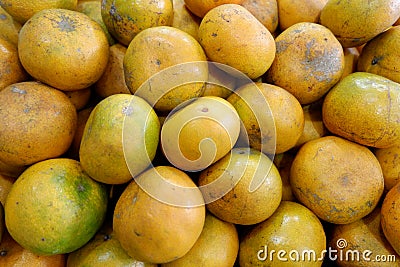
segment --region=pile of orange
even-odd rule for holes
[[[45,1],[1,0],[0,9],[0,266],[227,266],[400,266],[400,62],[400,2],[391,0],[374,1],[296,0],[158,0],[154,1],[90,0]]]

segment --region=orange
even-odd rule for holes
[[[299,201],[314,212],[319,218],[325,221],[336,224],[344,224],[351,223],[369,214],[377,205],[383,193],[384,187],[384,180],[381,168],[378,161],[372,152],[368,148],[339,137],[333,136],[325,136],[305,143],[298,151],[292,163],[290,174],[290,183],[294,194]]]
[[[238,262],[241,267],[260,266],[271,266],[284,267],[303,266],[318,267],[322,265],[324,253],[326,252],[326,235],[323,226],[317,216],[310,210],[299,203],[288,201],[282,201],[278,208],[271,217],[257,225],[253,226],[244,236],[241,240],[239,247],[239,255]]]
[[[39,161],[60,156],[67,151],[72,141],[75,132],[77,120],[77,115],[76,108],[64,93],[44,84],[32,81],[13,84],[0,91],[0,116],[2,120],[0,127],[0,161],[13,166],[29,165]]]
[[[23,24],[35,14],[40,11],[47,9],[58,8],[74,10],[76,9],[78,0],[46,0],[48,1],[36,0],[29,1],[21,0],[2,0],[1,5],[14,19]]]
[[[277,30],[278,26],[279,19],[278,12],[278,5],[277,0],[245,0],[240,4],[252,13],[272,34]]]
[[[281,87],[293,94],[299,101],[303,105],[309,104],[320,99],[339,81],[343,71],[345,62],[343,48],[339,42],[329,29],[319,24],[310,22],[300,22],[293,25],[282,32],[275,38],[276,44],[276,55],[272,64],[266,74],[266,81]]]
[[[100,25],[89,17],[81,12],[63,9],[46,9],[35,14],[28,22],[24,24],[20,31],[18,45],[18,50],[21,63],[28,73],[34,78],[61,90],[70,91],[87,88],[98,80],[102,74],[107,64],[109,53],[109,47],[106,35]]]
[[[127,48],[119,43],[112,45],[109,49],[109,58],[108,63],[105,70],[102,75],[97,82],[93,86],[94,90],[100,97],[105,98],[113,94],[123,93],[127,94],[131,94],[131,93],[125,82],[125,76],[124,72],[123,63],[124,58]]]
[[[19,22],[15,21],[13,17],[4,10],[0,4],[0,38],[2,38],[8,41],[14,45],[17,46],[18,42],[18,34],[22,26]]]
[[[322,110],[323,121],[327,129],[334,134],[366,146],[381,148],[385,148],[400,144],[400,84],[382,76],[365,72],[354,72],[344,78],[333,87],[328,93],[324,99]]]
[[[148,102],[157,110],[161,112],[168,112],[185,101],[202,95],[205,86],[204,82],[208,77],[208,70],[207,59],[204,50],[197,40],[189,34],[177,28],[166,26],[150,27],[142,31],[131,41],[127,49],[123,62],[126,84],[131,92],[143,98]]]
[[[172,24],[173,14],[173,4],[172,0],[145,1],[127,0],[103,0],[101,3],[101,13],[103,21],[111,35],[123,45],[128,46],[132,39],[140,32],[151,27],[162,26],[169,26]]]
[[[324,136],[328,134],[328,131],[325,126],[323,122],[322,115],[322,101],[317,101],[310,104],[301,106],[303,110],[304,116],[304,126],[303,131],[295,146],[297,148],[307,142]]]
[[[399,74],[400,63],[398,59],[400,56],[400,26],[395,26],[380,34],[365,44],[359,56],[357,63],[357,70],[377,74],[384,77],[390,79],[395,82],[400,83],[400,79]]]
[[[104,226],[101,228],[91,240],[82,247],[68,254],[66,267],[80,267],[89,266],[93,267],[110,266],[116,266],[126,267],[130,266],[151,267],[156,267],[155,264],[139,262],[128,255],[121,246],[119,242],[116,238],[107,220]]]
[[[91,177],[97,181],[108,184],[122,184],[128,182],[136,175],[148,168],[155,156],[158,145],[159,139],[160,124],[156,113],[148,103],[140,97],[128,94],[114,94],[104,99],[97,104],[91,112],[86,122],[81,138],[79,152],[79,157],[83,168]]]
[[[249,225],[259,223],[271,216],[280,204],[282,196],[282,183],[280,175],[277,169],[271,160],[265,155],[259,151],[248,148],[234,148],[231,152],[223,158],[200,173],[198,183],[205,199],[207,209],[217,217],[222,220],[236,224]]]
[[[282,31],[297,23],[302,22],[306,22],[319,23],[320,14],[322,9],[329,0],[306,0],[308,1],[300,0],[279,0],[278,10],[279,18],[279,26]]]
[[[85,89],[78,90],[74,91],[65,91],[65,93],[68,97],[77,110],[78,111],[84,108],[89,102],[91,95],[92,91],[91,88],[87,88]]]
[[[162,264],[161,267],[180,267],[203,266],[226,267],[233,267],[236,260],[239,248],[239,240],[238,233],[234,224],[223,221],[214,216],[210,213],[207,213],[205,219],[204,227],[199,237],[191,250],[182,257],[169,263]]]
[[[337,38],[343,47],[356,47],[364,44],[379,34],[385,31],[393,25],[398,19],[400,15],[400,3],[392,0],[385,0],[369,2],[368,4],[361,0],[346,1],[328,0],[326,4],[321,11],[319,23],[328,28]]]
[[[17,178],[15,178],[1,174],[0,175],[0,202],[3,206],[5,205],[5,201],[9,192],[10,191],[12,186],[16,179]]]
[[[392,187],[388,193],[384,197],[383,202],[381,208],[381,224],[383,232],[386,238],[395,251],[400,255],[400,229],[398,221],[400,214],[400,183],[398,183],[393,187]]]
[[[385,189],[388,191],[397,184],[400,180],[400,145],[396,145],[388,148],[375,149],[374,153],[378,160],[380,164],[382,169],[385,182]]]
[[[197,41],[198,37],[198,30],[201,20],[201,19],[193,14],[187,7],[184,2],[184,0],[173,0],[173,18],[171,26],[180,29],[194,37]]]
[[[110,46],[116,43],[116,41],[112,36],[108,30],[103,20],[101,13],[101,1],[94,0],[91,0],[87,1],[78,1],[77,7],[76,10],[85,14],[91,18],[98,23],[102,28],[107,37]]]
[[[5,218],[6,226],[11,236],[23,247],[38,255],[52,255],[69,253],[81,247],[89,241],[101,227],[106,214],[108,198],[106,186],[92,180],[83,170],[79,162],[71,159],[63,158],[57,158],[39,162],[31,166],[21,174],[13,185],[7,197],[5,205]]]
[[[240,130],[240,119],[235,109],[229,102],[222,98],[210,96],[206,96],[195,99],[166,118],[161,129],[161,138],[162,152],[173,165],[185,171],[195,171],[202,170],[223,157],[233,148],[238,138]]]
[[[175,260],[185,255],[192,248],[202,232],[205,219],[205,210],[204,201],[201,192],[188,175],[178,169],[167,166],[159,166],[149,169],[138,176],[128,185],[119,198],[114,209],[113,228],[115,234],[121,245],[130,256],[140,261],[160,264]]]
[[[28,80],[28,76],[26,72],[22,66],[20,62],[18,54],[17,47],[12,44],[4,39],[0,38],[0,91],[5,88],[5,87],[14,83],[22,82]]]
[[[252,13],[242,6],[237,4],[224,4],[211,9],[204,17],[200,25],[198,35],[199,41],[207,55],[208,59],[215,62],[227,65],[238,70],[245,74],[251,79],[255,79],[263,75],[271,65],[274,59],[276,48],[274,39],[271,33],[265,27]],[[201,0],[196,2],[203,3]]]
[[[4,236],[0,245],[0,265],[6,267],[14,267],[18,266],[31,267],[65,267],[66,262],[66,258],[67,258],[65,254],[49,255],[38,255],[29,250],[24,248],[19,244],[11,237],[7,231],[5,231]]]
[[[294,151],[290,150],[290,151],[284,153],[278,154],[275,155],[273,161],[275,165],[279,172],[282,182],[282,201],[296,201],[296,199],[293,193],[290,183],[290,172],[291,166],[296,154]]]
[[[73,159],[79,160],[79,151],[82,138],[85,126],[88,119],[94,107],[92,106],[78,111],[77,118],[77,125],[74,137],[68,151],[68,157],[72,158]]]
[[[328,243],[332,250],[336,250],[336,262],[338,267],[350,267],[355,265],[362,267],[383,267],[400,266],[400,259],[383,234],[381,226],[381,211],[380,207],[377,207],[369,214],[363,218],[349,224],[339,225],[332,225],[331,230],[331,235],[329,238]],[[367,253],[371,250],[371,254]]]
[[[220,5],[227,4],[240,4],[245,0],[205,0],[201,1],[191,0],[184,0],[185,4],[190,11],[194,14],[201,18],[203,18],[207,12],[216,7]]]

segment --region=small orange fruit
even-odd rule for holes
[[[138,176],[127,186],[116,203],[113,219],[113,228],[116,236],[127,253],[136,260],[153,263],[166,263],[177,259],[185,255],[194,245],[201,233],[204,225],[206,210],[201,192],[188,175],[178,169],[167,166],[158,166],[149,169]]]
[[[230,153],[220,160],[204,170],[200,174],[198,183],[206,201],[206,206],[209,211],[222,220],[236,224],[249,225],[259,223],[271,216],[280,204],[282,196],[282,183],[281,178],[277,169],[271,160],[261,152],[250,148],[234,148]]]
[[[78,161],[65,158],[58,158],[42,161],[32,165],[22,173],[14,183],[7,197],[5,205],[5,218],[6,226],[10,234],[20,245],[36,254],[45,255],[65,254],[80,248],[90,240],[100,228],[105,218],[108,200],[107,190],[105,186],[91,179],[84,171]]]
[[[121,246],[119,242],[116,238],[107,220],[104,226],[101,228],[91,240],[82,247],[68,254],[66,267],[82,267],[89,266],[93,267],[110,266],[119,266],[123,267],[127,266],[156,267],[156,264],[146,263],[137,261],[128,255]]]
[[[382,76],[365,72],[354,72],[344,78],[333,87],[328,93],[324,99],[322,109],[323,122],[329,131],[337,135],[366,146],[381,148],[389,147],[400,144],[400,84]]]
[[[385,182],[385,189],[388,191],[397,184],[400,180],[400,145],[396,145],[388,148],[375,149],[374,153],[378,160],[380,164],[382,169]]]
[[[112,45],[109,49],[109,58],[107,66],[101,77],[99,79],[93,86],[94,90],[100,97],[105,98],[113,94],[121,94],[119,93],[131,94],[131,93],[125,82],[125,76],[124,72],[123,63],[124,58],[127,48],[119,43]]]
[[[277,30],[278,26],[278,7],[277,0],[245,0],[240,4],[252,13],[272,34]]]
[[[74,10],[76,9],[78,0],[52,0],[48,1],[36,0],[27,1],[23,0],[2,0],[0,4],[14,19],[23,24],[35,14],[43,10],[48,9],[53,9],[57,8]]]
[[[19,59],[17,47],[12,44],[4,39],[0,38],[0,91],[5,88],[5,87],[14,83],[22,82],[28,80],[28,76],[26,72],[22,66]]]
[[[340,79],[343,72],[345,62],[343,48],[339,42],[329,29],[319,24],[310,22],[301,22],[293,25],[282,32],[275,38],[277,50],[275,58],[271,66],[266,73],[266,81],[281,87],[292,93],[298,99],[301,104],[309,104],[322,98]]]
[[[211,9],[204,17],[199,28],[199,41],[210,60],[218,63],[225,64],[242,72],[247,75],[250,79],[255,79],[263,75],[271,65],[275,55],[276,48],[273,36],[263,24],[243,6],[236,4],[224,4]]]
[[[326,136],[305,143],[298,151],[292,163],[290,175],[290,182],[293,192],[297,199],[316,214],[320,219],[336,224],[345,224],[353,222],[369,214],[377,205],[383,193],[384,187],[384,180],[381,168],[378,161],[372,152],[368,148],[339,137],[333,136]]]
[[[6,12],[0,5],[0,38],[2,38],[8,41],[14,45],[15,46],[17,46],[18,42],[18,34],[22,26],[20,23],[15,20],[14,19],[11,15]]]
[[[331,230],[331,234],[329,238],[328,243],[332,251],[337,251],[336,255],[336,264],[340,267],[351,267],[356,265],[362,267],[385,267],[400,266],[400,259],[383,234],[381,224],[381,211],[380,207],[377,207],[368,215],[352,223],[339,225],[332,225]]]
[[[326,235],[323,226],[317,216],[310,210],[299,203],[288,201],[282,201],[278,208],[271,217],[257,225],[253,226],[244,236],[241,241],[239,247],[239,255],[238,262],[241,267],[262,266],[302,266],[319,267],[322,265],[324,253],[326,252]]]
[[[148,28],[159,26],[169,26],[172,24],[173,14],[173,7],[172,0],[145,1],[127,0],[103,0],[101,3],[101,13],[104,23],[111,35],[123,45],[128,46],[132,39],[140,32]]]
[[[31,76],[40,81],[62,90],[69,91],[77,90],[87,88],[98,80],[102,74],[107,64],[109,53],[109,46],[105,33],[99,24],[83,13],[75,11],[63,9],[47,9],[37,13],[26,23],[22,27],[19,35],[18,50],[21,63],[26,70]]]
[[[382,204],[381,211],[381,223],[383,232],[385,236],[395,251],[400,254],[400,226],[398,222],[400,214],[400,183],[398,183],[393,187],[389,191],[385,196]]]
[[[0,127],[0,160],[7,164],[16,166],[27,165],[46,159],[57,157],[67,151],[72,141],[75,132],[77,120],[77,115],[76,108],[64,93],[49,86],[36,82],[24,82],[11,85],[0,91],[0,116],[2,120]]]
[[[14,267],[18,266],[31,267],[65,267],[66,259],[67,258],[65,254],[49,255],[38,255],[27,249],[23,247],[19,244],[11,237],[7,231],[5,231],[4,236],[0,245],[0,265],[6,267]]]
[[[234,266],[239,248],[239,240],[238,233],[234,224],[221,220],[209,213],[206,213],[204,226],[201,234],[192,248],[183,257],[168,263],[162,264],[161,267],[180,267],[203,266],[226,267]]]
[[[201,1],[193,0],[184,0],[185,4],[190,11],[194,14],[201,18],[203,18],[207,12],[216,7],[220,5],[227,4],[240,4],[245,0],[205,0]]]

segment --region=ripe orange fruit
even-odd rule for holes
[[[344,78],[333,87],[328,93],[324,99],[322,110],[323,121],[328,130],[333,133],[340,136],[363,145],[378,148],[385,148],[400,144],[400,84],[395,82],[382,76],[365,72],[354,72]]]
[[[173,5],[172,0],[144,1],[128,0],[105,0],[101,2],[101,13],[104,23],[111,35],[123,45],[128,46],[132,39],[140,32],[148,28],[159,26],[169,26],[172,24],[173,14]]]
[[[0,5],[16,20],[22,24],[23,24],[35,14],[40,11],[47,9],[52,9],[57,8],[74,10],[76,9],[78,0],[52,0],[48,1],[36,0],[27,1],[23,0],[2,0]]]
[[[168,263],[162,264],[161,267],[180,267],[203,266],[226,267],[230,267],[234,265],[239,249],[239,240],[238,233],[234,224],[221,220],[209,213],[207,213],[205,219],[204,226],[201,234],[192,248],[183,257]]]
[[[398,183],[393,187],[389,191],[385,196],[381,208],[381,224],[383,232],[386,238],[397,253],[400,254],[400,227],[398,221],[400,214],[400,183]]]
[[[18,54],[17,47],[12,44],[6,40],[0,37],[0,91],[5,88],[5,87],[14,83],[22,82],[28,80],[28,76],[26,72],[22,66],[20,62]]]
[[[206,81],[208,77],[208,70],[207,59],[204,50],[197,40],[187,33],[177,28],[165,26],[158,26],[149,28],[142,31],[131,41],[125,54],[123,64],[126,84],[131,92],[143,98],[151,104],[157,111],[168,112],[183,102],[202,95]]]
[[[188,175],[176,168],[165,166],[158,166],[149,169],[138,176],[127,186],[116,203],[113,219],[113,228],[117,238],[128,255],[140,261],[152,263],[166,263],[184,256],[192,248],[202,231],[205,219],[205,210],[204,201],[201,192]]]
[[[210,60],[218,63],[225,64],[242,72],[247,75],[250,79],[255,79],[263,75],[271,65],[274,59],[276,50],[274,38],[264,25],[245,8],[243,6],[235,4],[224,4],[211,9],[204,17],[200,25],[198,35],[199,41]],[[203,1],[197,1],[199,4]]]
[[[155,112],[147,102],[139,97],[128,94],[114,94],[102,100],[95,106],[86,122],[80,143],[79,156],[83,168],[94,180],[108,184],[122,184],[128,182],[136,175],[148,168],[155,156],[158,145],[160,127],[158,118]]]
[[[14,19],[11,15],[6,12],[0,5],[0,38],[7,40],[15,46],[17,46],[18,42],[18,34],[22,26],[20,23],[15,20]]]
[[[201,18],[203,18],[207,12],[216,7],[225,4],[240,4],[245,0],[205,0],[201,1],[191,0],[184,0],[185,4],[190,11],[194,14]]]
[[[0,116],[2,120],[0,127],[0,161],[13,166],[29,165],[39,161],[60,156],[68,149],[71,143],[75,132],[77,121],[77,113],[75,107],[64,93],[49,86],[36,82],[29,81],[20,83],[13,84],[0,91]]]
[[[168,160],[176,167],[186,171],[198,171],[206,168],[226,155],[234,146],[238,138],[240,130],[240,119],[234,107],[223,98],[209,96],[198,98],[179,109],[166,118],[161,129],[161,139],[162,151]]]
[[[372,152],[368,148],[339,137],[333,136],[325,136],[305,143],[298,151],[292,163],[290,175],[290,182],[293,192],[297,199],[316,214],[320,219],[336,224],[345,224],[353,222],[369,214],[377,205],[383,193],[384,187],[384,180],[381,168],[378,161]]]
[[[245,0],[240,4],[252,13],[272,34],[277,30],[278,26],[279,19],[278,12],[278,5],[277,0]]]
[[[47,9],[37,13],[26,23],[22,27],[19,35],[18,50],[21,63],[26,70],[31,76],[40,81],[62,90],[71,91],[87,88],[98,80],[102,74],[107,64],[109,53],[109,46],[105,33],[99,24],[86,15],[81,12],[63,9]]]
[[[121,246],[119,242],[116,238],[107,220],[102,227],[91,240],[82,247],[68,254],[67,263],[65,267],[82,267],[89,266],[93,267],[110,266],[122,266],[120,267],[129,266],[152,267],[157,267],[157,264],[146,263],[137,261],[128,255]]]
[[[5,231],[4,236],[0,244],[0,265],[6,267],[14,267],[18,266],[31,267],[65,267],[66,262],[66,258],[67,258],[65,254],[49,255],[38,255],[34,253],[28,249],[24,248],[19,244],[11,237],[7,231]]]
[[[106,214],[108,199],[107,191],[105,186],[91,179],[83,170],[79,162],[75,160],[64,158],[57,158],[39,162],[31,166],[21,174],[13,185],[7,197],[5,205],[5,218],[6,226],[10,234],[20,245],[36,254],[45,255],[65,254],[80,248],[92,238],[101,226]]]
[[[230,153],[223,158],[204,170],[200,173],[198,183],[206,201],[206,206],[208,210],[220,219],[234,224],[249,225],[259,223],[271,216],[280,204],[282,196],[282,183],[281,178],[277,169],[271,160],[265,155],[259,151],[248,148],[234,148]]]
[[[239,247],[239,255],[238,262],[241,267],[262,266],[302,266],[319,267],[322,265],[324,252],[326,248],[326,235],[323,227],[317,216],[310,210],[299,203],[288,201],[282,201],[278,208],[271,217],[257,225],[253,226],[244,236],[241,240]]]
[[[125,76],[124,72],[123,63],[124,58],[127,48],[119,43],[112,45],[109,49],[109,58],[107,66],[101,77],[99,79],[93,86],[94,90],[100,97],[105,98],[113,94],[125,93],[126,94],[131,94],[131,93],[125,82]]]
[[[329,29],[319,24],[310,22],[301,22],[293,25],[279,34],[275,39],[277,49],[275,58],[271,66],[266,73],[266,81],[281,87],[287,90],[295,96],[299,101],[303,105],[312,103],[322,98],[340,79],[343,72],[345,62],[343,48],[339,42]]]
[[[375,149],[374,153],[378,160],[382,169],[383,174],[385,182],[385,187],[386,191],[388,191],[397,184],[400,180],[400,145],[396,145],[388,148]]]
[[[331,234],[328,241],[330,247],[338,252],[336,255],[336,262],[338,267],[349,267],[354,266],[357,262],[357,266],[374,267],[383,267],[400,266],[400,261],[399,257],[385,237],[382,231],[381,224],[381,210],[379,206],[368,215],[350,224],[332,225],[331,230]],[[371,254],[367,254],[366,251],[371,251]],[[388,257],[395,256],[395,259]]]

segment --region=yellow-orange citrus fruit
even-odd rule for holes
[[[37,13],[26,23],[22,27],[19,34],[18,49],[20,60],[23,66],[31,76],[40,81],[62,90],[71,91],[87,88],[98,80],[102,74],[107,64],[109,52],[109,47],[106,35],[100,25],[89,17],[81,12],[63,9],[47,9]]]
[[[77,113],[75,107],[64,93],[49,86],[36,82],[31,81],[13,84],[0,91],[0,116],[2,120],[0,127],[0,160],[7,164],[16,166],[29,165],[39,161],[60,156],[68,149],[71,143],[75,132],[77,120]]]
[[[363,72],[356,72],[347,76],[335,85],[328,93],[324,99],[322,110],[323,121],[328,130],[333,133],[340,136],[363,145],[380,148],[384,148],[400,144],[400,84],[396,83],[391,80],[379,75]]]
[[[6,226],[10,234],[20,245],[36,254],[45,255],[65,254],[80,248],[90,240],[100,228],[105,218],[107,208],[108,198],[106,187],[90,178],[84,171],[78,161],[66,158],[57,158],[43,161],[33,164],[20,175],[13,185],[6,199],[5,208],[5,218]]]
[[[206,206],[209,211],[222,220],[236,224],[249,225],[259,223],[271,216],[280,204],[282,196],[282,182],[278,170],[270,159],[260,151],[248,148],[234,148],[231,152],[223,158],[200,173],[198,183],[206,201]]]
[[[236,4],[226,4],[215,7],[206,14],[201,23],[199,29],[199,41],[206,53],[209,60],[230,66],[242,72],[252,79],[255,79],[263,75],[271,65],[274,59],[276,47],[274,39],[272,35],[265,26],[244,7]]]
[[[292,163],[290,175],[290,182],[293,192],[297,199],[316,214],[320,219],[336,224],[345,224],[353,222],[369,214],[377,205],[383,193],[384,187],[384,180],[381,168],[378,161],[372,152],[368,148],[339,137],[333,136],[326,136],[305,143],[298,151]]]
[[[158,166],[149,169],[138,176],[126,187],[116,204],[113,219],[113,228],[117,238],[127,253],[136,260],[153,263],[166,263],[184,256],[193,246],[201,234],[205,219],[205,209],[203,197],[199,189],[187,174],[175,168],[167,166]]]
[[[276,55],[271,67],[267,70],[266,80],[271,83],[281,87],[287,90],[297,98],[301,104],[309,104],[316,101],[321,98],[339,81],[343,71],[345,62],[343,48],[336,38],[329,29],[319,24],[310,22],[301,22],[293,25],[282,32],[276,38]]]
[[[172,0],[144,1],[127,0],[105,0],[101,2],[101,14],[103,21],[111,35],[121,43],[126,46],[128,46],[132,39],[140,32],[148,28],[159,26],[169,26],[172,24],[173,16],[173,5]]]
[[[6,10],[12,17],[20,23],[23,24],[35,14],[43,10],[48,9],[54,9],[58,8],[63,9],[75,10],[77,6],[78,0],[48,0],[44,1],[40,0],[33,0],[29,1],[21,0],[3,0],[0,2],[0,6]]]

